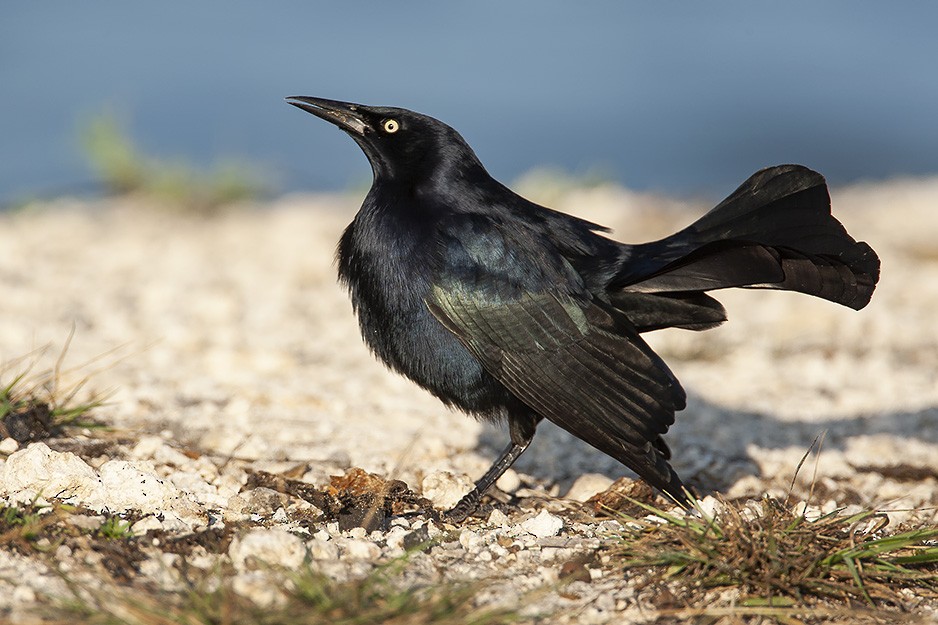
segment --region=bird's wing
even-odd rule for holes
[[[427,303],[432,313],[482,362],[484,367],[508,389],[539,414],[634,470],[651,484],[683,501],[682,484],[655,443],[674,421],[674,413],[685,406],[686,395],[673,374],[622,314],[588,295],[565,293],[562,288],[535,292],[513,289],[473,288],[473,284],[457,280],[434,286]],[[485,282],[489,288],[498,277],[486,272]],[[507,291],[516,295],[508,299],[503,296]]]

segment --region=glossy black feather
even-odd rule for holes
[[[800,291],[859,309],[868,302],[878,278],[879,260],[867,244],[856,242],[832,216],[826,186],[820,174],[799,166],[786,165],[758,171],[723,202],[684,230],[659,241],[629,246],[604,237],[604,227],[528,202],[490,177],[465,141],[453,129],[432,118],[402,109],[365,106],[312,98],[293,98],[289,102],[341,127],[364,149],[376,178],[358,214],[342,236],[337,252],[339,277],[348,287],[365,342],[385,364],[420,384],[448,404],[481,418],[508,420],[513,444],[463,504],[474,505],[479,495],[527,446],[538,420],[544,417],[628,466],[653,485],[684,502],[683,483],[668,463],[669,451],[662,438],[685,403],[685,392],[667,366],[642,339],[639,333],[669,327],[703,330],[725,321],[725,310],[707,291],[730,287],[769,288]]]
[[[513,302],[485,303],[461,285],[434,289],[430,309],[512,393],[541,415],[635,470],[654,486],[682,499],[680,480],[653,444],[673,424],[675,411],[685,407],[685,393],[673,375],[620,312],[591,300],[581,301],[554,293],[526,294]]]
[[[663,240],[634,247],[634,254],[644,262],[625,265],[613,283],[627,290],[646,292],[694,291],[733,287],[765,288],[797,291],[823,298],[858,310],[869,302],[879,276],[879,258],[866,243],[855,241],[832,215],[827,187],[821,175],[802,166],[784,165],[758,171],[725,200],[689,227]]]

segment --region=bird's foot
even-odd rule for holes
[[[471,513],[473,511],[457,506],[441,514],[441,520],[451,524],[458,524],[463,522]]]
[[[442,514],[442,520],[452,524],[458,524],[462,522],[478,509],[481,499],[481,493],[475,488],[466,495],[451,509]]]

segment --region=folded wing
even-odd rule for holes
[[[674,421],[674,413],[685,406],[686,395],[673,374],[644,341],[624,315],[608,305],[591,299],[552,291],[522,294],[511,300],[483,300],[469,289],[440,286],[433,289],[428,306],[437,319],[460,339],[494,377],[537,413],[629,467],[652,485],[681,501],[685,499],[680,479],[668,464],[660,438]]]

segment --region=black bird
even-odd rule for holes
[[[879,258],[867,243],[855,241],[832,215],[823,176],[800,165],[782,165],[758,171],[720,204],[685,229],[662,240],[634,245],[616,242],[602,235],[608,228],[537,205],[517,195],[490,176],[466,141],[451,127],[431,117],[400,108],[368,106],[310,97],[289,97],[287,102],[340,127],[358,143],[372,165],[374,180],[359,212],[341,237],[336,254],[340,279],[348,287],[365,342],[379,359],[449,404],[483,420],[507,421],[511,442],[502,455],[447,517],[461,521],[477,507],[482,495],[526,449],[543,417],[619,461],[681,504],[688,504],[686,489],[668,461],[670,453],[662,438],[687,399],[679,381],[641,337],[642,332],[671,327],[703,331],[725,321],[725,308],[706,292],[731,286],[799,291],[859,310],[869,302],[879,275]]]

